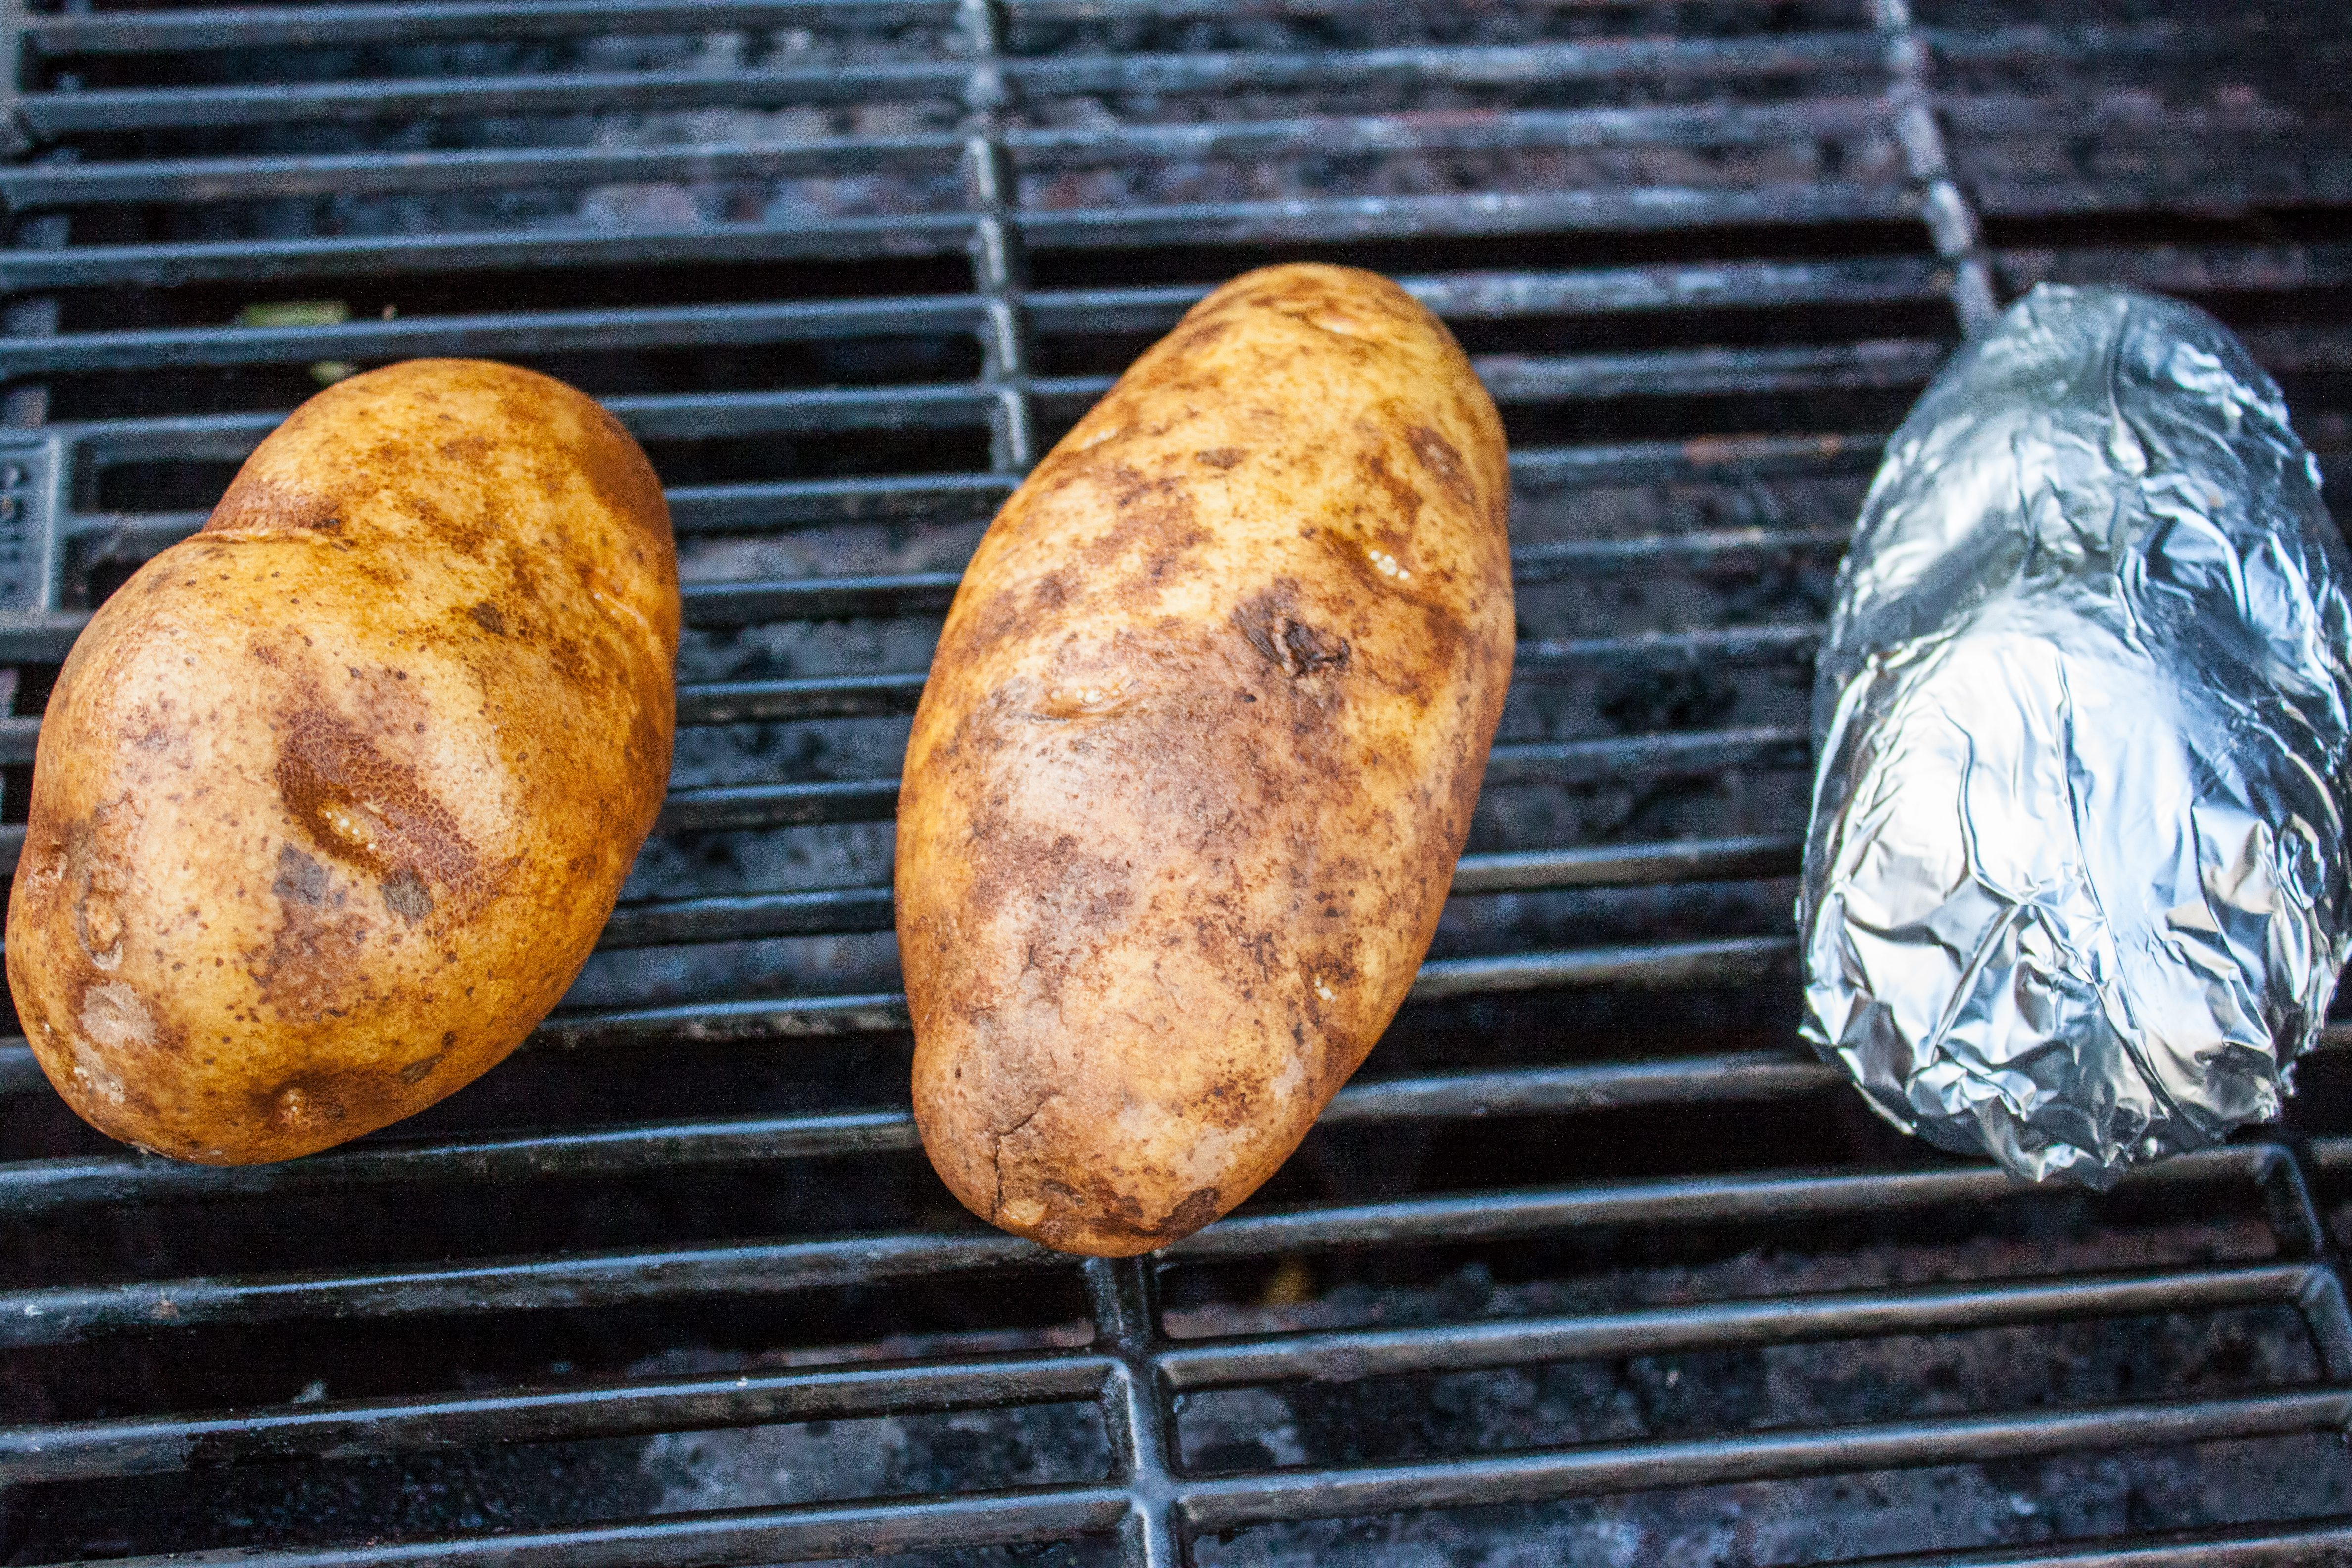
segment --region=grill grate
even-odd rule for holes
[[[916,1551],[992,1563],[1052,1542],[1055,1563],[1644,1561],[2255,1564],[2352,1556],[2352,1328],[2340,1279],[2352,1195],[2352,1028],[2332,1033],[2286,1128],[2135,1175],[2109,1196],[2026,1192],[1886,1136],[1792,1039],[1787,914],[1806,790],[1805,695],[1830,574],[1884,435],[1953,343],[2033,281],[2126,279],[2213,304],[2279,376],[2340,493],[2352,438],[2352,155],[2339,86],[2352,49],[2341,6],[1856,0],[1536,0],[1436,13],[1376,0],[508,0],[33,9],[10,0],[0,367],[0,805],[19,823],[42,700],[91,605],[201,520],[231,470],[329,366],[456,353],[536,363],[604,397],[665,471],[687,580],[677,767],[657,833],[579,987],[512,1063],[394,1134],[285,1166],[205,1170],[115,1152],[55,1104],[20,1039],[0,1058],[0,1543],[11,1561],[125,1560],[743,1564]],[[1133,353],[1226,272],[1299,254],[1381,266],[1454,325],[1511,427],[1521,637],[1510,708],[1437,947],[1391,1038],[1258,1201],[1150,1259],[1080,1264],[966,1222],[928,1176],[904,1105],[906,1019],[887,931],[893,774],[940,616],[987,515]]]

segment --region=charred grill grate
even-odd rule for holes
[[[507,1068],[392,1136],[282,1167],[199,1170],[113,1152],[53,1102],[20,1041],[0,1046],[0,1542],[16,1563],[223,1549],[257,1563],[735,1563],[1053,1546],[1053,1562],[1543,1561],[2287,1563],[2352,1556],[2352,1332],[2340,1279],[2351,1180],[2352,1070],[2316,1058],[2287,1130],[2136,1177],[2109,1197],[2027,1193],[1887,1137],[1791,1040],[1786,913],[1804,802],[1807,669],[1831,571],[1882,436],[1956,339],[2033,280],[2125,278],[2214,304],[2280,377],[2339,489],[2352,436],[2352,168],[2340,6],[2026,5],[2004,0],[1546,0],[1428,15],[1377,0],[441,0],[426,5],[8,8],[11,247],[0,255],[0,647],[16,716],[0,720],[8,815],[19,819],[42,699],[90,604],[200,521],[236,463],[331,365],[460,353],[537,363],[606,398],[664,468],[688,578],[677,778],[659,831],[575,996]],[[1438,948],[1393,1036],[1259,1201],[1150,1261],[1077,1264],[963,1221],[923,1168],[908,1115],[887,879],[898,752],[955,573],[998,500],[1136,350],[1226,272],[1306,253],[1395,271],[1464,336],[1512,426],[1522,633],[1511,709]]]

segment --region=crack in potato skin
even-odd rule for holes
[[[6,968],[28,1040],[50,1079],[78,1112],[108,1135],[179,1158],[226,1164],[279,1160],[338,1143],[420,1110],[495,1066],[555,1004],[587,956],[661,802],[671,749],[678,602],[668,517],[657,479],[635,443],[593,401],[547,376],[485,362],[421,360],[348,379],[299,408],[248,459],[203,531],[151,561],[97,612],[66,663],[42,722],[28,822],[6,925]]]
[[[1465,835],[1508,681],[1513,640],[1505,442],[1492,404],[1445,327],[1388,280],[1349,268],[1293,265],[1244,274],[1212,294],[1136,363],[1036,468],[992,524],[955,597],[914,723],[898,817],[897,926],[916,1037],[913,1108],[927,1152],[960,1201],[1000,1226],[1069,1252],[1131,1256],[1187,1235],[1244,1200],[1286,1159],[1402,1004],[1434,930]]]

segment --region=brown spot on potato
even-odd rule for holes
[[[278,874],[272,885],[273,894],[282,901],[299,903],[313,909],[326,907],[332,892],[331,876],[320,862],[289,844],[281,847],[278,862]]]
[[[445,1059],[446,1052],[441,1052],[410,1064],[400,1070],[398,1077],[404,1084],[413,1086],[421,1082]]]
[[[297,1084],[285,1086],[270,1100],[268,1118],[280,1128],[298,1134],[310,1134],[344,1119],[347,1111],[340,1100],[310,1086]]]
[[[482,895],[477,854],[465,839],[453,813],[425,787],[413,765],[385,755],[359,726],[320,702],[296,710],[285,722],[274,779],[289,814],[321,849],[386,879],[398,871],[476,900]]]
[[[434,902],[424,882],[413,869],[404,868],[382,881],[380,886],[383,898],[388,908],[413,923],[427,918],[434,910]]]
[[[309,483],[298,483],[278,476],[254,473],[242,469],[197,536],[227,535],[230,539],[257,537],[271,533],[301,533],[317,530],[340,528],[342,521],[331,494]]]
[[[1194,459],[1205,466],[1223,471],[1230,470],[1244,461],[1246,454],[1239,448],[1226,447],[1200,451],[1194,453]]]
[[[1150,1211],[1139,1199],[1099,1176],[1087,1182],[1086,1195],[1092,1199],[1092,1226],[1135,1244],[1130,1249],[1139,1251],[1190,1234],[1215,1218],[1219,1211],[1219,1190],[1213,1186],[1195,1188],[1157,1220],[1146,1217]],[[1068,1241],[1076,1237],[1062,1237],[1048,1238]]]
[[[485,631],[494,636],[506,636],[508,627],[505,616],[496,605],[487,601],[480,601],[472,605],[467,612],[469,618]]]
[[[1358,459],[1369,485],[1386,498],[1391,514],[1388,527],[1381,531],[1398,547],[1409,537],[1426,501],[1421,491],[1391,470],[1383,453],[1376,448],[1364,451]]]
[[[128,890],[128,869],[124,858],[121,820],[128,808],[127,803],[96,808],[89,816],[68,826],[63,860],[63,880],[71,896],[70,910],[77,944],[87,962],[102,972],[115,971],[121,962],[125,922],[121,901]]]
[[[1294,592],[1280,584],[1234,610],[1232,618],[1252,647],[1264,658],[1295,679],[1325,668],[1345,668],[1350,651],[1346,640],[1303,622],[1296,616]]]
[[[1416,456],[1454,501],[1465,507],[1475,504],[1475,493],[1459,451],[1442,434],[1425,425],[1415,424],[1408,428],[1407,440]]]

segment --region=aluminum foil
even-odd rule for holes
[[[2198,310],[2132,289],[2042,287],[1948,363],[1892,440],[1841,574],[1813,701],[1819,767],[1798,912],[1806,973],[1804,1034],[1895,1124],[1950,1151],[1987,1152],[2017,1175],[2108,1184],[2132,1164],[2216,1143],[2239,1124],[2278,1117],[2297,1055],[2315,1043],[2352,940],[2345,803],[2352,800],[2352,621],[2344,588],[2352,562],[2321,500],[2318,466],[2292,431],[2279,390],[2223,327]]]

